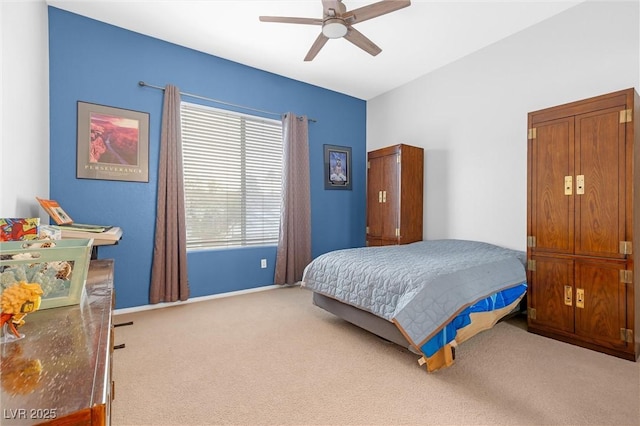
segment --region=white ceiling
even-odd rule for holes
[[[262,15],[322,18],[322,0],[232,0],[154,0],[45,0],[48,5],[243,64],[366,100],[373,98],[574,6],[584,0],[562,1],[541,0],[535,1],[495,1],[479,0],[457,1],[413,0],[411,6],[353,26],[383,49],[375,58],[343,39],[330,40],[312,62],[303,62],[304,57],[320,31],[320,26],[260,22],[258,17]],[[377,1],[343,0],[348,11]],[[149,82],[162,85],[167,82]]]

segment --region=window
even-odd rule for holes
[[[280,215],[283,150],[282,145],[282,122],[189,103],[181,102],[181,109],[187,245],[187,249],[278,244]]]

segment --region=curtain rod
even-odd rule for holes
[[[208,101],[243,109],[267,114],[274,115],[281,117],[284,114],[263,110],[253,108],[235,104],[222,101],[198,95],[182,92],[180,92],[181,95]],[[143,81],[139,81],[138,85],[142,87],[149,87],[160,90],[164,91],[166,89],[163,87],[149,84]],[[312,118],[307,118],[307,120],[313,122],[317,122],[317,120]]]

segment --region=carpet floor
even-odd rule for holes
[[[115,328],[115,344],[126,343],[126,348],[114,351],[113,362],[115,397],[112,407],[112,425],[194,425],[217,424],[259,425],[410,425],[640,425],[640,364],[528,333],[525,318],[517,317],[499,323],[492,329],[481,333],[458,347],[454,366],[430,374],[417,364],[418,356],[352,325],[313,305],[310,291],[296,287],[289,287],[115,316],[114,323],[133,321],[134,325]]]

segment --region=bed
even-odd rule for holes
[[[450,239],[422,241],[404,245],[356,248],[333,251],[317,257],[304,270],[301,286],[312,291],[314,304],[385,339],[403,346],[420,356],[418,362],[430,372],[453,365],[455,356],[455,347],[476,334],[492,327],[502,318],[517,311],[526,292],[526,253],[483,242]]]

